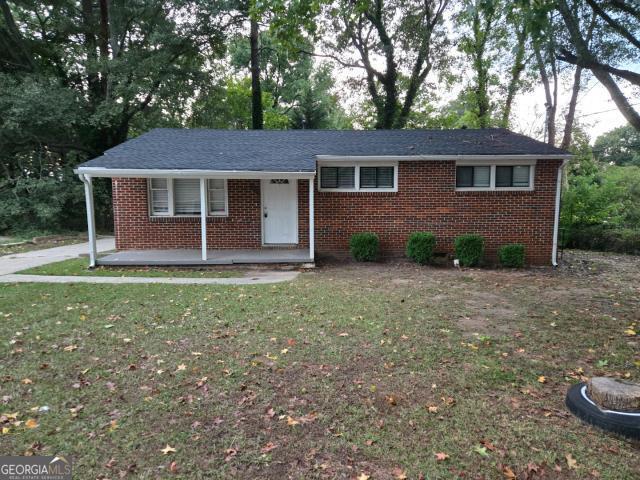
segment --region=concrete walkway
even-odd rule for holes
[[[104,284],[170,284],[193,285],[245,285],[279,283],[294,280],[300,272],[288,271],[283,272],[277,271],[259,272],[254,276],[223,278],[212,278],[164,277],[152,277],[92,276],[60,276],[38,275],[10,274],[0,276],[0,283],[81,283]]]
[[[27,269],[62,261],[78,257],[83,254],[88,254],[89,250],[88,243],[76,244],[7,255],[0,257],[0,276],[10,274]],[[115,240],[112,236],[107,238],[99,238],[96,245],[98,252],[110,251],[115,249]]]
[[[64,276],[16,274],[16,272],[48,264],[76,258],[83,254],[87,254],[89,249],[88,243],[76,244],[8,255],[0,257],[0,283],[84,283],[107,284],[177,284],[188,285],[192,284],[219,285],[243,285],[277,283],[291,281],[299,275],[297,271],[262,271],[250,272],[244,277],[222,278],[155,277],[91,276]],[[103,252],[115,249],[115,241],[113,237],[97,239],[97,252]]]

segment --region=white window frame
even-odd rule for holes
[[[318,164],[317,179],[317,183],[318,191],[323,192],[398,192],[398,162],[357,162],[335,161],[333,162],[322,162]],[[360,188],[360,167],[393,167],[394,171],[393,176],[393,180],[394,184],[393,188]],[[322,167],[355,167],[354,178],[354,188],[323,188],[321,183]]]
[[[490,162],[456,161],[456,177],[454,181],[455,190],[460,192],[471,191],[534,191],[534,185],[536,160],[528,160],[516,159],[512,160],[506,159],[494,160]],[[457,166],[490,166],[490,183],[489,187],[457,187]],[[529,186],[525,187],[496,187],[496,166],[529,166]]]
[[[159,178],[167,178],[168,198],[168,213],[157,214],[153,212],[151,188],[151,182],[152,178],[147,178],[147,184],[148,210],[150,218],[165,218],[169,217],[176,218],[201,218],[201,215],[187,214],[175,214],[174,187],[174,182],[175,178],[171,177],[156,177]],[[225,204],[225,208],[224,212],[218,212],[214,213],[210,211],[208,195],[208,178],[206,183],[207,187],[206,203],[207,217],[224,217],[228,216],[229,207],[228,206],[228,188],[227,179],[224,177]]]
[[[206,179],[207,191],[207,216],[212,217],[223,217],[228,216],[228,195],[227,178],[223,179],[224,185],[224,212],[212,212],[209,203],[209,180],[215,180],[217,179]]]
[[[153,197],[152,178],[149,178],[147,182],[148,189],[148,201],[149,215],[152,217],[168,217],[173,215],[173,208],[172,195],[173,183],[171,179],[166,179],[167,183],[167,194],[168,208],[166,213],[158,213],[154,212],[153,205]],[[161,189],[154,189],[157,190],[163,190]]]

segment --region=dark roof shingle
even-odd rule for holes
[[[462,155],[566,155],[567,152],[505,129],[409,130],[221,130],[195,129],[162,129],[152,130],[106,151],[102,156],[84,163],[79,167],[99,167],[113,169],[187,169],[233,171],[311,172],[315,170],[315,155],[367,156]]]

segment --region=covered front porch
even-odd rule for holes
[[[228,265],[239,264],[305,264],[314,262],[314,172],[271,172],[164,170],[136,170],[81,168],[77,172],[85,187],[89,244],[90,268],[97,265],[166,266]],[[96,239],[92,180],[96,177],[110,177],[114,188],[114,209],[116,244],[117,252],[98,257],[95,246]]]
[[[207,250],[205,259],[202,258],[202,251],[193,249],[136,250],[125,250],[99,257],[96,262],[97,265],[112,266],[186,266],[219,265],[254,264],[305,264],[315,262],[308,249],[290,248],[263,248],[261,249],[223,249]]]

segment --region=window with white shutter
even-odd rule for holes
[[[199,179],[174,179],[173,183],[174,205],[174,213],[176,216],[183,215],[200,215],[200,183]]]
[[[173,179],[155,178],[148,181],[150,212],[151,216],[200,216],[200,179]],[[224,216],[228,214],[227,179],[207,179],[207,215],[212,216]]]

